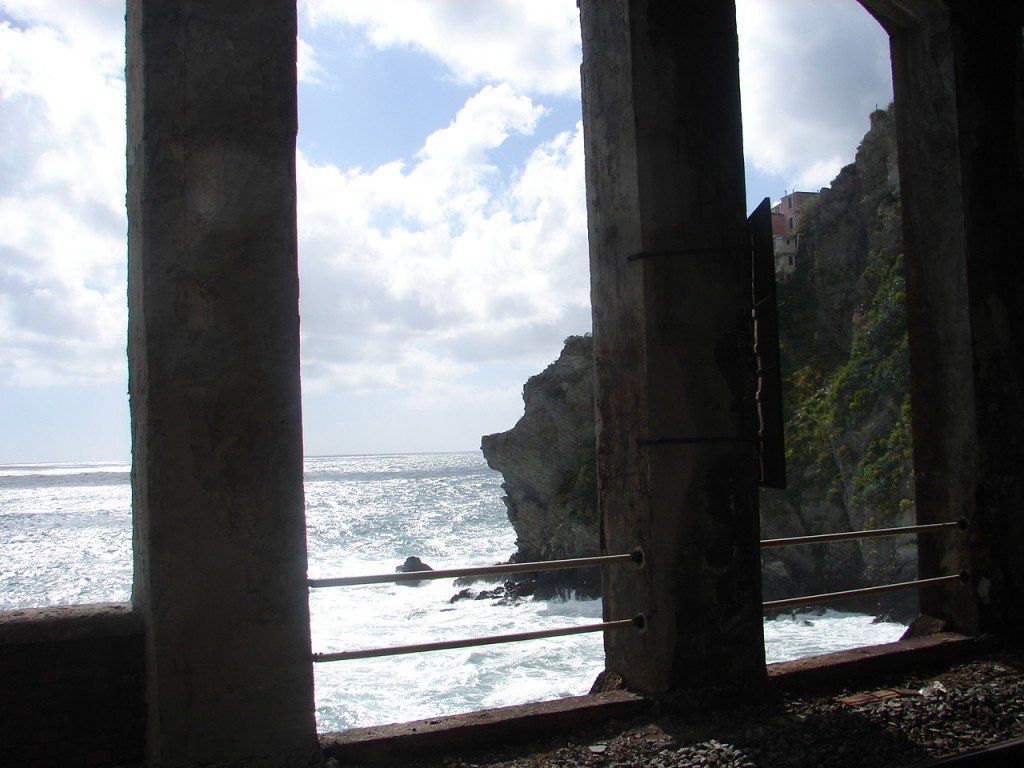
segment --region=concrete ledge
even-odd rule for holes
[[[421,720],[408,723],[355,729],[320,735],[321,748],[326,756],[354,762],[400,764],[403,758],[441,753],[450,754],[459,749],[480,748],[528,736],[531,740],[556,732],[564,732],[595,723],[637,715],[649,706],[649,701],[625,690],[480,711],[472,713]]]
[[[68,767],[140,765],[143,759],[145,700],[144,634],[141,622],[127,602],[24,609],[0,612],[0,740],[3,765]]]
[[[558,732],[563,734],[588,725],[641,715],[653,702],[627,691],[604,693],[397,724],[321,734],[320,743],[325,756],[358,763],[397,764],[417,757],[455,754],[459,750],[484,748],[524,738],[534,740]],[[938,633],[929,636],[870,646],[768,665],[768,687],[776,689],[839,689],[847,681],[863,682],[867,679],[910,669],[921,669],[966,657],[978,650],[980,640],[953,633]]]
[[[98,603],[79,605],[67,605],[0,611],[0,645],[10,645],[116,637],[143,634],[143,625],[140,617],[129,603]]]
[[[980,639],[949,632],[942,632],[927,636],[909,639],[886,644],[867,646],[791,661],[770,664],[767,668],[769,683],[785,688],[837,687],[844,681],[882,675],[910,668],[916,669],[946,662],[975,652]]]

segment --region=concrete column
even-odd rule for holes
[[[908,325],[910,348],[917,520],[924,524],[966,517],[972,525],[968,534],[920,538],[918,575],[926,577],[969,570],[971,586],[927,590],[921,595],[922,612],[945,618],[964,632],[1024,629],[1024,514],[1024,482],[1020,468],[1024,463],[1024,350],[1020,328],[1024,328],[1024,273],[1020,240],[1020,211],[1024,206],[1022,179],[1022,3],[981,3],[951,11],[945,2],[916,2],[913,14],[873,1],[865,1],[890,31],[906,249]]]
[[[134,601],[145,622],[147,722],[146,751],[149,765],[247,764],[255,757],[274,765],[306,765],[317,758],[307,596],[299,376],[294,154],[296,127],[296,22],[294,1],[129,0],[127,17],[130,396],[133,434]]]
[[[907,319],[910,350],[911,391],[917,521],[922,524],[973,517],[977,452],[970,328],[968,317],[965,252],[954,79],[948,14],[936,3],[932,13],[890,29],[902,203],[907,290]],[[919,539],[919,576],[923,578],[958,572],[968,566],[960,533],[943,536],[928,535]],[[956,626],[969,630],[977,625],[974,601],[966,591],[957,587],[922,591],[921,606],[923,613],[955,619]]]
[[[648,557],[645,570],[608,569],[604,582],[606,618],[618,620],[642,612],[649,618],[646,633],[618,632],[606,635],[606,665],[636,690],[654,693],[682,687],[750,682],[764,677],[757,494],[756,421],[753,394],[750,251],[746,222],[734,3],[667,0],[582,0],[583,94],[595,350],[598,439],[597,448],[603,551],[617,554],[642,545]]]
[[[1024,436],[1024,246],[1021,227],[1024,208],[1024,48],[1022,42],[1024,3],[1015,1],[951,5],[957,92],[957,110],[974,380],[974,413],[980,451],[972,528],[971,583],[978,598],[979,631],[1024,634]]]

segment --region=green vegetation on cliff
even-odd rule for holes
[[[863,454],[855,458],[850,499],[856,505],[870,504],[896,514],[912,502],[903,492],[909,484],[908,472],[911,459],[909,389],[903,256],[883,253],[865,268],[864,281],[876,287],[866,310],[852,316],[853,335],[848,356],[822,354],[816,358],[799,306],[807,300],[808,280],[795,280],[780,288],[780,322],[783,327],[783,349],[784,363],[787,424],[787,462],[795,469],[811,468],[822,477],[831,477],[830,494],[842,493],[842,482],[833,453],[845,433],[861,429],[892,401],[899,403],[899,410],[889,430],[873,436]]]
[[[897,525],[913,522],[913,500],[909,381],[899,189],[891,111],[878,111],[871,115],[872,127],[859,148],[856,159],[805,210],[800,223],[800,245],[794,278],[778,287],[789,489],[762,493],[762,529],[767,537],[798,531],[809,534]],[[824,545],[806,553],[778,550],[765,553],[765,597],[787,596],[811,589],[825,591],[913,577],[916,563],[912,544],[900,542]]]

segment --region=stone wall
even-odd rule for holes
[[[142,762],[144,730],[143,663],[143,637],[141,623],[128,604],[115,603],[17,610],[0,613],[0,763],[21,768],[79,768],[136,764]]]

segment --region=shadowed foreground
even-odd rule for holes
[[[588,766],[663,768],[694,765],[722,768],[790,766],[871,767],[909,766],[1024,737],[1024,652],[1019,648],[994,648],[981,645],[952,661],[921,666],[913,671],[867,674],[857,673],[853,681],[837,686],[834,673],[812,674],[809,679],[797,671],[787,683],[775,677],[763,694],[724,690],[698,696],[676,695],[634,717],[533,741],[471,749],[420,762],[391,755],[384,764],[426,768],[540,768]],[[1018,764],[1020,745],[1014,753],[986,755],[980,765]],[[328,758],[328,766],[339,768],[372,763],[348,760],[341,754]]]

